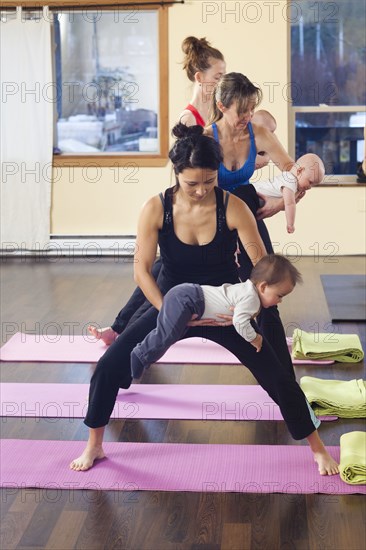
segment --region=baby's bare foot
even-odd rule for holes
[[[70,464],[70,469],[77,471],[85,471],[89,469],[93,466],[95,460],[104,458],[105,456],[104,452],[102,447],[91,447],[87,446],[81,456],[73,460]]]
[[[100,329],[92,325],[88,325],[88,331],[92,336],[98,340],[102,340],[105,344],[109,346],[110,345],[115,341],[118,335],[111,327],[108,327]]]
[[[323,452],[314,452],[314,458],[315,462],[317,462],[320,475],[334,475],[339,473],[339,468],[337,462],[331,457],[327,451]]]

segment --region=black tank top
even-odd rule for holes
[[[164,197],[160,194],[164,209],[164,217],[163,226],[159,233],[158,239],[163,266],[163,276],[169,287],[186,282],[218,286],[224,283],[239,283],[238,272],[234,254],[236,250],[238,234],[236,230],[229,230],[226,221],[226,207],[230,193],[226,193],[225,203],[222,189],[215,187],[216,201],[216,234],[210,243],[203,245],[189,245],[179,240],[175,234],[174,229],[172,204],[173,188],[166,189]]]

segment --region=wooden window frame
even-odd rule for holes
[[[177,2],[146,0],[139,2],[128,0],[101,0],[97,2],[92,0],[5,0],[0,2],[0,8],[15,7],[20,6],[25,9],[39,9],[46,6],[55,11],[61,11],[66,9],[85,10],[109,10],[113,8],[121,10],[141,9],[146,10],[157,10],[158,19],[159,55],[159,109],[158,120],[159,154],[142,154],[100,153],[96,154],[68,153],[53,156],[53,167],[86,167],[90,166],[107,167],[122,167],[129,166],[144,167],[165,166],[168,161],[169,134],[168,121],[168,7]]]
[[[287,112],[288,114],[288,150],[290,155],[295,159],[296,138],[296,114],[301,113],[308,113],[312,114],[321,113],[343,113],[366,112],[366,105],[330,105],[322,104],[311,106],[303,106],[293,105],[292,100],[288,102]],[[339,186],[356,187],[364,186],[365,184],[357,183],[356,174],[329,174],[325,176],[325,181],[318,185],[320,187],[335,187]],[[291,70],[291,57],[292,53],[291,32],[291,20],[288,18],[287,31],[287,82],[291,83],[292,79]]]
[[[339,106],[333,105],[311,106],[293,106],[291,105],[289,109],[289,139],[290,143],[289,152],[295,159],[296,130],[296,115],[303,113],[315,114],[320,113],[347,113],[351,114],[355,112],[366,112],[365,107],[363,106]],[[358,186],[363,185],[356,182],[356,174],[326,174],[324,181],[318,186],[325,186],[323,187],[342,185],[346,183]]]

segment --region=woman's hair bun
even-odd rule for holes
[[[180,122],[174,126],[172,130],[172,134],[175,138],[179,139],[197,137],[202,135],[204,130],[203,126],[198,125],[188,126]]]
[[[204,134],[204,129],[201,125],[187,126],[180,122],[172,130],[172,135],[176,138],[175,142],[169,152],[169,157],[173,165],[176,176],[187,169],[195,168],[206,169],[217,171],[222,160],[222,152],[219,143],[210,137]]]
[[[208,42],[206,38],[198,38],[193,36],[189,36],[183,40],[182,47],[182,51],[187,55],[193,50],[197,51],[198,52],[203,49],[209,48],[210,47],[210,43]]]

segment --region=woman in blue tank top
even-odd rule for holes
[[[119,388],[128,388],[132,381],[130,355],[136,344],[142,341],[148,333],[156,327],[157,316],[162,304],[164,294],[171,288],[182,281],[203,284],[207,283],[219,286],[226,282],[239,282],[234,260],[234,252],[238,236],[246,245],[253,265],[266,253],[257,230],[254,218],[242,201],[217,187],[217,171],[222,157],[220,148],[215,141],[203,134],[202,126],[187,127],[180,123],[173,131],[175,136],[179,138],[169,153],[176,175],[176,186],[167,190],[164,195],[153,197],[145,203],[139,218],[135,259],[135,278],[151,305],[130,324],[107,350],[98,363],[91,380],[87,414],[84,423],[90,428],[88,443],[82,455],[71,462],[70,468],[76,471],[84,471],[92,467],[96,460],[104,458],[103,443],[104,429],[109,420],[115,404]],[[231,351],[252,373],[261,385],[278,405],[292,435],[296,439],[308,439],[321,473],[328,474],[336,473],[337,465],[327,452],[317,432],[319,421],[312,412],[303,392],[296,381],[292,367],[279,361],[271,345],[263,334],[263,345],[259,352],[248,342],[241,337],[233,325],[205,319],[191,321],[185,339],[193,336],[211,340]],[[151,272],[158,245],[160,245],[163,265],[157,282]]]
[[[251,123],[254,111],[262,99],[262,91],[245,76],[240,73],[231,72],[223,75],[213,92],[211,116],[209,121],[211,125],[206,128],[205,132],[222,146],[224,160],[220,165],[218,173],[219,186],[233,193],[246,202],[255,216],[259,207],[258,197],[253,187],[248,185],[255,168],[255,161],[257,150],[266,152],[280,170],[288,170],[294,163],[275,135],[266,128]],[[242,280],[246,280],[250,275],[251,268],[244,250],[241,249],[239,274]],[[273,249],[265,223],[261,220],[257,222],[259,231],[268,253],[272,253]],[[276,206],[278,211],[282,205],[281,198]]]
[[[249,136],[249,154],[243,165],[236,169],[228,169],[223,162],[220,165],[218,172],[218,176],[219,186],[227,191],[232,192],[241,185],[247,184],[255,169],[256,149],[255,139],[251,122],[246,123]],[[212,124],[212,130],[214,138],[218,143],[220,143],[217,125],[214,121]]]

